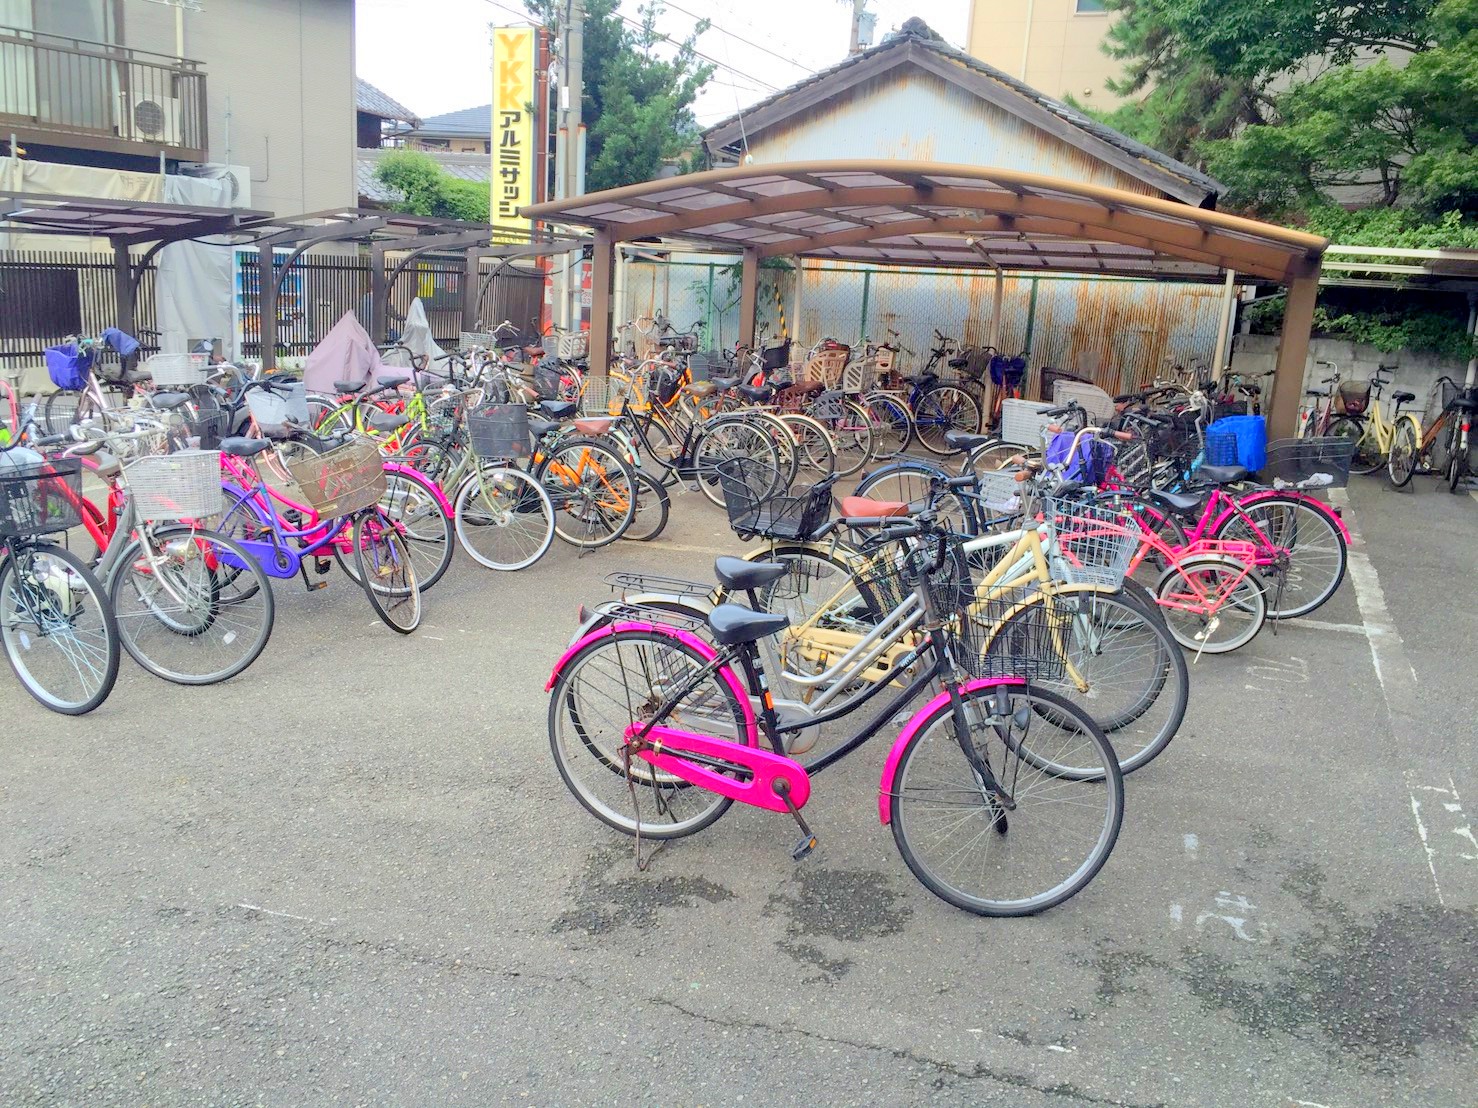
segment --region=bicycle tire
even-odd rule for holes
[[[838,476],[846,477],[861,471],[874,457],[874,439],[871,420],[866,410],[859,403],[845,398],[842,402],[843,415],[835,419],[827,419],[822,421],[832,441],[835,455],[835,471]]]
[[[222,533],[175,526],[153,528],[153,536],[164,558],[180,568],[172,582],[173,589],[161,584],[160,566],[144,563],[145,573],[133,573],[144,551],[142,537],[135,537],[123,551],[109,580],[109,598],[124,649],[140,666],[161,679],[180,685],[201,686],[223,682],[244,672],[258,659],[269,641],[275,624],[275,597],[266,573],[239,543]],[[229,660],[212,668],[165,660],[168,654],[189,662],[204,661],[211,631],[224,630],[215,640],[228,648],[241,641],[243,649],[218,652]],[[202,544],[208,544],[218,565],[209,567]],[[185,577],[189,567],[201,567],[207,577]]]
[[[782,472],[779,450],[772,436],[759,428],[747,413],[743,415],[722,416],[703,424],[693,442],[693,475],[703,496],[717,507],[725,507],[718,465],[729,458],[743,456],[767,463],[775,473],[772,490],[787,486],[795,478],[796,451],[791,450],[791,469],[788,477]],[[776,418],[775,423],[786,437],[791,437],[788,428]],[[716,444],[717,449],[710,449],[710,443]],[[722,435],[728,441],[719,441]]]
[[[1355,452],[1351,460],[1350,473],[1358,475],[1369,475],[1384,465],[1385,459],[1378,449],[1378,445],[1365,420],[1345,416],[1335,419],[1329,426],[1328,435],[1356,442]]]
[[[1393,435],[1392,445],[1387,457],[1387,475],[1393,488],[1400,489],[1408,486],[1415,473],[1420,449],[1420,436],[1412,421],[1403,417],[1399,419]]]
[[[1016,808],[1006,813],[990,799],[957,744],[953,732],[952,705],[948,700],[909,722],[915,730],[901,754],[894,773],[891,824],[895,842],[906,865],[929,891],[956,907],[982,916],[1005,917],[1032,915],[1062,903],[1089,885],[1110,856],[1122,825],[1124,798],[1123,781],[1112,749],[1102,731],[1070,703],[1034,686],[1008,686],[1012,705],[1024,698],[1034,710],[1027,717],[1048,728],[1039,707],[1074,726],[1073,734],[1085,751],[1093,751],[1102,765],[1101,776],[1064,784],[1052,777],[1053,800],[1072,794],[1076,803],[1043,803],[1042,810],[1069,819],[1080,816],[1093,840],[1086,857],[1055,885],[1029,895],[1002,899],[965,889],[941,871],[945,860],[959,856],[961,847],[948,852],[939,863],[930,864],[925,836],[928,805],[943,807],[947,794],[941,792],[942,771],[925,764],[932,757],[966,780],[957,809],[964,814],[946,816],[945,830],[961,826],[974,808],[985,821],[968,845],[983,852],[985,858],[964,860],[972,871],[984,875],[992,842],[1033,827],[1037,809],[1023,802],[1030,794],[1031,778],[1023,790],[1019,775],[1011,779]],[[1009,739],[1001,739],[994,727],[973,727],[970,738],[980,735],[990,755],[994,736],[999,747],[1000,777],[1006,777],[1014,744],[1018,771],[1025,742],[1034,741],[1030,725],[1022,738],[1008,721]],[[989,717],[997,688],[993,684],[959,693],[964,709]],[[1072,837],[1057,830],[1046,837],[1034,856],[1050,861],[1061,856]],[[1096,827],[1090,804],[1101,788],[1104,812]],[[917,760],[920,764],[917,809],[911,784]],[[1012,855],[1026,857],[1034,852],[1012,845]]]
[[[553,687],[547,718],[551,753],[562,780],[580,805],[608,826],[631,836],[639,831],[636,815],[628,815],[632,790],[667,790],[662,803],[672,815],[687,801],[693,802],[692,814],[665,823],[640,823],[640,835],[655,840],[682,838],[711,826],[734,803],[730,798],[692,786],[632,758],[629,776],[619,752],[632,717],[627,703],[664,700],[658,682],[673,683],[710,663],[700,651],[664,632],[629,627],[590,641],[565,662]],[[704,733],[731,727],[736,741],[748,741],[745,711],[730,685],[713,673],[685,699],[702,721]],[[632,680],[640,683],[632,700],[627,701]],[[587,694],[585,673],[591,673]]]
[[[429,478],[417,471],[405,472],[386,472],[387,487],[379,502],[380,506],[399,527],[416,567],[420,592],[426,593],[441,580],[453,561],[456,543],[454,523],[451,514],[442,507]],[[356,561],[335,543],[332,548],[339,565],[356,584],[360,584]]]
[[[116,681],[122,651],[117,626],[104,587],[76,555],[52,544],[33,544],[9,551],[0,567],[0,642],[13,673],[34,699],[53,712],[76,716],[92,712],[107,699]],[[57,669],[79,676],[78,662],[85,662],[89,676],[79,680],[77,695],[70,699],[35,673],[39,658],[31,653],[39,643],[59,644],[70,638],[69,645],[59,645],[65,664]],[[86,643],[78,639],[76,630],[83,610],[95,611],[101,630],[88,633]],[[34,639],[21,625],[28,622],[36,632]],[[85,593],[87,600],[78,601],[77,592]],[[40,558],[57,565],[39,565]],[[64,600],[59,593],[62,587],[68,593]]]
[[[930,493],[932,480],[938,479],[951,480],[955,475],[940,464],[923,459],[904,459],[881,467],[863,479],[857,487],[856,495],[890,502],[915,503],[925,500]],[[938,520],[958,533],[970,535],[979,534],[982,526],[973,503],[968,497],[961,497],[948,491],[937,498],[935,510]]]
[[[1468,450],[1462,446],[1462,423],[1465,415],[1454,410],[1450,424],[1449,439],[1449,454],[1446,478],[1449,493],[1456,493],[1469,465]]]
[[[1266,621],[1267,605],[1266,587],[1255,571],[1248,573],[1222,607],[1207,617],[1190,613],[1164,603],[1176,581],[1183,581],[1192,574],[1224,576],[1242,572],[1242,563],[1223,555],[1193,556],[1166,569],[1156,585],[1155,594],[1164,612],[1169,632],[1186,651],[1209,654],[1229,653],[1246,645],[1257,636]],[[1209,636],[1219,630],[1222,624],[1221,613],[1229,605],[1239,608],[1246,615],[1246,625],[1242,631],[1223,640],[1212,641]],[[1207,591],[1219,591],[1219,586],[1211,585]]]
[[[1239,506],[1255,526],[1251,527],[1234,511],[1215,527],[1212,538],[1248,541],[1289,549],[1291,554],[1290,578],[1299,569],[1298,583],[1291,596],[1286,592],[1280,601],[1275,583],[1268,580],[1269,602],[1267,618],[1272,620],[1292,618],[1309,614],[1328,601],[1338,589],[1347,571],[1348,557],[1347,545],[1338,525],[1331,520],[1331,510],[1321,502],[1285,493],[1257,494],[1252,503]],[[1320,571],[1328,584],[1305,590],[1301,565],[1321,567],[1329,561],[1334,568]],[[1300,543],[1300,531],[1307,538]],[[1292,544],[1285,542],[1282,538],[1292,538]]]
[[[666,488],[659,480],[643,470],[638,469],[635,474],[636,506],[632,522],[623,535],[624,540],[636,542],[649,542],[659,537],[669,522],[670,510],[670,496]]]
[[[797,455],[806,469],[811,472],[818,481],[830,477],[837,472],[839,458],[837,446],[824,424],[812,417],[797,413],[783,413],[777,417],[786,425],[796,446]]]
[[[564,542],[585,550],[600,549],[618,540],[630,524],[635,512],[634,470],[614,448],[598,439],[582,436],[566,436],[547,446],[532,473],[544,487],[555,509],[554,522],[556,535]],[[567,458],[576,452],[580,455],[573,465]]]
[[[913,437],[913,423],[912,416],[906,404],[896,397],[885,393],[874,393],[864,396],[862,402],[872,424],[874,445],[873,458],[878,461],[887,461],[905,454]]]
[[[940,456],[947,456],[955,452],[943,438],[951,430],[978,432],[981,424],[982,412],[978,401],[966,391],[954,385],[936,385],[924,392],[914,407],[915,433],[919,441],[930,453]]]
[[[549,550],[554,538],[554,507],[542,485],[525,471],[510,467],[480,466],[462,482],[454,500],[454,525],[459,542],[470,557],[484,567],[510,573],[534,564]]]
[[[394,523],[376,506],[359,513],[352,526],[352,538],[361,585],[376,614],[387,627],[402,635],[410,634],[419,626],[422,616],[421,592],[407,545]]]

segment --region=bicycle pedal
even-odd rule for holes
[[[315,559],[315,571],[320,575],[327,574],[332,567],[332,559],[319,557]]]
[[[793,860],[799,862],[816,849],[818,841],[816,835],[810,835],[801,840],[791,851]]]

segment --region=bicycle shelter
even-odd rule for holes
[[[1016,170],[910,161],[834,160],[740,166],[675,177],[524,207],[520,214],[550,224],[590,228],[594,234],[590,346],[593,370],[604,373],[612,336],[611,299],[616,244],[672,236],[742,254],[740,342],[753,343],[759,264],[768,257],[792,256],[901,265],[992,268],[999,279],[1006,273],[1065,272],[1204,282],[1242,274],[1287,287],[1288,294],[1269,415],[1271,434],[1294,434],[1326,238],[1160,198]]]

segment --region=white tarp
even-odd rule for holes
[[[428,361],[445,356],[445,352],[434,339],[422,301],[418,297],[413,299],[406,315],[399,342],[414,354]],[[388,365],[402,366],[407,360],[403,352],[396,350],[388,353],[385,360]]]
[[[386,369],[369,335],[352,310],[345,313],[308,356],[304,364],[304,382],[308,392],[336,393],[335,381],[371,381]]]
[[[156,299],[161,352],[186,353],[202,340],[220,340],[223,355],[229,360],[235,358],[233,317],[233,248],[193,241],[173,244],[161,250],[156,281]],[[164,178],[163,200],[168,203],[223,208],[231,206],[231,183],[226,180],[169,175]]]

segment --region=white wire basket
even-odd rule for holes
[[[461,331],[459,339],[459,352],[466,353],[475,348],[489,349],[496,348],[497,344],[495,336],[486,332],[475,332]]]
[[[1079,404],[1087,413],[1091,422],[1097,425],[1103,425],[1113,418],[1115,414],[1113,397],[1104,390],[1096,386],[1067,380],[1057,380],[1053,390],[1053,401],[1056,406],[1062,406],[1072,402]]]
[[[205,383],[210,371],[209,355],[204,353],[188,353],[184,354],[157,354],[149,358],[140,367],[150,373],[157,388],[184,388]]]
[[[579,413],[588,416],[619,415],[626,400],[630,394],[630,385],[628,379],[590,374],[584,377],[579,400]]]
[[[1002,470],[998,471],[984,471],[977,474],[976,502],[987,513],[998,516],[1016,515],[1021,513],[1028,486],[1025,482],[1018,481],[1014,472]]]
[[[1054,539],[1053,578],[1068,584],[1104,586],[1117,589],[1122,586],[1131,561],[1142,540],[1137,523],[1126,513],[1102,504],[1044,498],[1040,501],[1044,518],[1052,524]]]
[[[1037,450],[1042,449],[1044,433],[1047,427],[1055,422],[1054,418],[1047,417],[1042,414],[1053,408],[1052,404],[1016,399],[1005,399],[1002,404],[1000,437],[1003,441]]]
[[[223,492],[221,483],[220,450],[187,450],[164,455],[141,457],[127,464],[123,471],[135,512],[148,523],[188,519],[199,520],[219,514],[223,509]]]
[[[563,360],[574,360],[588,357],[589,337],[587,332],[561,332],[554,334],[546,335],[542,341],[546,353],[555,355]]]

